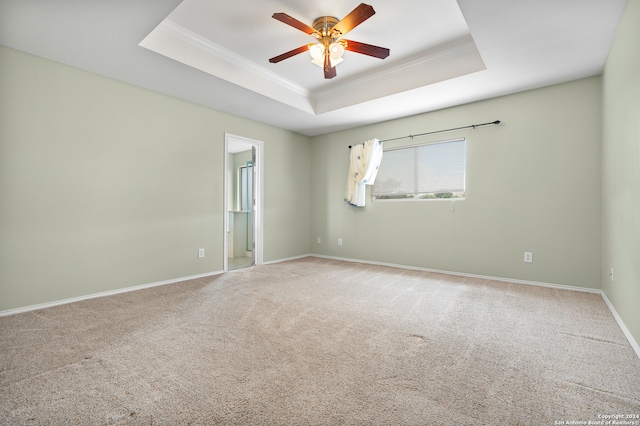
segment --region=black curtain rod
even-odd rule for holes
[[[476,129],[474,128],[490,125],[497,125],[501,123],[500,119],[495,121],[479,124],[474,124],[466,126],[460,127],[441,130],[423,133],[414,135],[410,135],[396,138],[388,139],[379,142],[386,142],[422,136],[439,133],[451,131],[464,129],[471,128]],[[350,144],[349,148],[353,147]]]

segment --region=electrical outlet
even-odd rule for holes
[[[317,244],[321,244],[321,237],[317,237]]]
[[[524,252],[524,262],[528,263],[532,263],[533,261],[533,259],[532,252]]]
[[[205,248],[200,248],[198,251],[198,256],[199,258],[203,258],[205,256],[204,249]]]
[[[339,238],[338,241],[338,245],[341,246],[343,245],[343,242],[341,238]]]

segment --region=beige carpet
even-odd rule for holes
[[[553,425],[600,420],[609,415],[640,415],[640,362],[600,295],[314,258],[298,260],[240,270],[209,278],[106,297],[0,318],[0,424],[98,425],[102,424],[377,425]]]

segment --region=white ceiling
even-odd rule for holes
[[[274,12],[284,12],[309,25],[324,14],[344,18],[360,1],[328,0],[305,2],[290,0],[145,0],[0,0],[0,44],[185,100],[311,136],[438,109],[600,74],[626,0],[368,0],[377,13],[347,34],[345,38],[389,48],[392,54],[383,60],[347,51],[334,79],[324,80],[322,69],[312,64],[304,53],[272,65],[267,59],[313,41],[310,36],[270,17]]]

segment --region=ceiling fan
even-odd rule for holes
[[[317,39],[316,43],[305,45],[269,59],[270,63],[276,63],[306,51],[310,51],[312,62],[324,68],[324,78],[330,79],[336,76],[335,66],[343,60],[342,56],[345,50],[351,51],[382,59],[386,58],[391,53],[389,49],[355,41],[341,39],[344,35],[375,14],[373,6],[362,3],[341,20],[331,16],[325,16],[318,18],[309,26],[285,13],[273,13],[273,18],[304,32]]]

